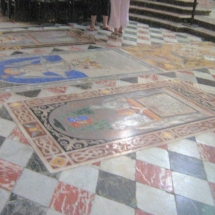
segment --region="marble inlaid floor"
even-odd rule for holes
[[[184,105],[192,105],[205,116],[203,120],[210,120],[210,114],[214,114],[215,97],[214,78],[214,58],[210,58],[213,65],[206,64],[185,69],[181,67],[167,70],[163,67],[161,73],[146,74],[150,66],[154,67],[154,63],[150,64],[140,57],[139,61],[148,67],[139,74],[133,73],[120,76],[113,74],[104,78],[100,76],[96,77],[43,84],[25,84],[10,88],[9,86],[3,87],[0,96],[0,215],[7,215],[15,214],[30,215],[163,215],[215,215],[215,127],[213,123],[200,124],[202,120],[192,122],[192,126],[182,126],[180,130],[181,138],[172,142],[133,152],[112,158],[99,161],[54,173],[50,173],[33,148],[26,134],[18,122],[18,118],[12,118],[10,110],[6,109],[7,104],[35,101],[43,103],[46,98],[61,99],[66,98],[72,94],[87,96],[91,92],[108,93],[107,88],[119,89],[123,90],[135,86],[154,86],[158,87],[158,83],[177,83],[181,80],[186,82],[186,88],[173,88],[179,90],[176,97],[178,100],[182,96],[186,101]],[[101,50],[111,46],[108,41],[112,42],[111,47],[125,47],[122,41],[116,45],[115,41],[107,40],[98,40],[96,44],[77,46],[60,47],[60,52],[64,49],[85,51],[97,48]],[[25,49],[0,51],[1,60],[5,58],[13,59],[24,53],[48,53],[55,48],[55,52],[59,47],[42,48],[36,49]],[[215,44],[199,43],[203,55],[208,52],[213,53]],[[43,148],[39,143],[37,147],[52,159],[54,150],[50,144]],[[29,121],[28,115],[17,110],[17,117],[20,113],[20,119],[26,119],[28,123],[35,120]],[[177,47],[180,51],[179,41],[171,41],[172,47]],[[159,53],[150,54],[151,59],[156,60]],[[167,139],[173,137],[168,132],[163,136]],[[191,95],[185,91],[189,89],[196,89]],[[150,137],[150,141],[159,141],[158,137]],[[168,130],[177,127],[167,123]],[[155,103],[152,109],[160,108],[159,104]],[[35,128],[27,126],[33,133]],[[202,128],[201,132],[196,132],[198,128]],[[128,113],[125,108],[121,113]],[[195,61],[199,60],[198,56],[194,57]],[[139,60],[131,55],[131,59]],[[88,152],[83,158],[88,158]],[[62,160],[55,164],[60,165]],[[196,126],[195,122],[200,122]],[[189,130],[190,135],[186,135]]]
[[[50,27],[48,28],[35,27],[25,28],[17,28],[13,31],[6,29],[2,29],[0,32],[1,32],[0,39],[0,50],[10,50],[8,49],[17,50],[22,48],[43,47],[48,46],[71,45],[92,44],[93,42],[94,41],[90,38],[92,37],[87,37],[82,31],[76,30],[73,27],[72,29],[68,26],[61,26],[57,27],[54,27],[54,29]]]

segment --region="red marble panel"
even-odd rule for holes
[[[0,159],[0,187],[9,191],[12,191],[13,187],[15,186],[16,182],[20,175],[23,169],[23,168],[19,166],[6,161]]]
[[[8,138],[12,139],[13,140],[18,141],[25,144],[29,144],[28,140],[26,139],[24,135],[20,130],[18,127],[15,127],[12,132],[9,136]]]
[[[169,192],[173,192],[172,178],[171,171],[164,168],[160,167],[147,163],[137,160],[136,163],[136,181],[156,188],[165,190]]]
[[[166,144],[162,145],[156,147],[163,149],[168,150],[168,145]]]
[[[89,215],[91,210],[92,204],[92,202],[94,198],[94,194],[92,194],[86,191],[70,185],[60,182],[57,187],[52,198],[50,205],[51,208],[56,210],[66,215],[71,215],[80,214]]]
[[[135,215],[153,215],[153,214],[142,211],[138,209],[136,209]]]
[[[51,91],[51,92],[64,94],[68,88],[68,86],[61,86],[57,87],[49,88],[47,90]]]
[[[5,102],[10,98],[12,94],[10,93],[4,93],[0,94],[0,100],[1,102]]]
[[[101,162],[99,161],[100,162],[95,162],[91,164],[98,167],[100,167]]]
[[[101,85],[109,87],[116,86],[116,81],[114,80],[98,80],[100,81],[96,81],[95,83]]]
[[[199,150],[201,157],[204,161],[209,161],[207,162],[215,163],[215,147],[210,146],[203,144],[198,144]]]
[[[209,187],[210,185],[211,193],[215,204],[215,183],[209,182]]]

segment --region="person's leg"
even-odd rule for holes
[[[111,9],[110,18],[109,25],[114,28],[114,33],[117,34],[118,32],[118,30],[120,26],[120,16],[121,4],[121,0],[111,0]]]
[[[98,6],[97,1],[99,0],[92,0],[90,8],[91,14],[91,23],[90,27],[86,28],[91,31],[95,30],[96,19],[97,17],[98,10]]]
[[[103,17],[103,28],[104,30],[108,30],[111,31],[111,29],[108,25],[108,18],[110,10],[110,0],[100,0],[101,2],[101,13]]]
[[[94,28],[95,28],[96,20],[97,16],[95,15],[91,15],[91,26],[89,27]]]
[[[125,27],[128,25],[129,21],[129,14],[130,0],[122,0],[122,3],[120,9],[120,27],[119,31],[123,32],[122,31],[124,26]]]

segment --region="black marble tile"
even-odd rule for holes
[[[10,88],[16,86],[21,86],[19,84],[15,84],[11,83],[3,82],[0,81],[0,88]]]
[[[0,109],[0,118],[7,119],[5,120],[13,121],[12,117],[10,115],[4,106],[3,105]]]
[[[126,29],[124,33],[132,35],[136,35],[137,33],[136,32],[128,31],[127,32]]]
[[[127,82],[132,83],[138,83],[138,77],[133,77],[129,78],[124,78],[121,79],[119,80]]]
[[[23,54],[27,54],[25,52],[17,51],[13,51],[15,52],[11,53],[11,55],[16,55]]]
[[[175,152],[169,151],[169,157],[171,170],[185,174],[198,178],[206,180],[207,179],[204,168],[203,163],[201,160],[188,156],[180,154]]]
[[[0,147],[2,145],[6,138],[2,136],[0,136]]]
[[[60,52],[65,51],[65,50],[57,48],[53,48],[52,52]]]
[[[154,33],[161,34],[163,33],[159,30],[156,30],[152,29],[154,30],[150,29],[149,32]]]
[[[90,45],[89,45],[88,49],[101,49],[101,47]]]
[[[184,38],[188,38],[187,37],[186,35],[175,34],[176,37]]]
[[[9,200],[6,203],[3,209],[0,214],[1,215],[46,215],[48,209],[38,204],[12,193],[10,196]],[[32,194],[33,196],[33,193]]]
[[[176,199],[177,213],[179,215],[215,215],[215,207],[193,200],[180,196],[176,195]]]
[[[27,91],[21,92],[17,92],[16,94],[31,98],[37,97],[38,95],[41,91],[40,89],[38,90]]]
[[[133,26],[129,25],[128,27],[127,25],[127,29],[137,29],[137,26]]]
[[[99,195],[118,202],[125,204],[131,207],[136,208],[136,186],[135,181],[128,179],[100,170],[97,184],[96,193]]]
[[[134,152],[132,153],[126,154],[125,156],[129,157],[134,160],[136,160],[136,152]]]
[[[210,80],[196,77],[197,82],[200,84],[206,85],[210,86],[215,87],[215,81]]]
[[[196,142],[196,139],[194,135],[193,137],[185,138],[191,141]]]
[[[91,89],[92,87],[92,83],[86,83],[82,84],[79,84],[74,86],[82,89]]]
[[[210,74],[209,70],[206,68],[201,68],[197,69],[194,69],[194,71],[198,71],[203,73]]]
[[[49,172],[43,163],[37,155],[36,153],[33,153],[30,159],[29,160],[27,165],[26,168],[38,173],[40,173],[44,175],[58,179],[60,173],[53,173],[53,174]]]
[[[151,35],[150,38],[153,39],[157,39],[163,41],[164,39],[162,37],[156,36]]]

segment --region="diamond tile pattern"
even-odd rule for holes
[[[4,102],[35,98],[54,95],[63,95],[69,93],[115,86],[123,86],[136,83],[146,83],[159,80],[179,79],[189,82],[191,86],[199,83],[199,88],[211,94],[209,103],[215,103],[214,91],[215,75],[215,67],[194,69],[183,71],[172,71],[159,74],[124,77],[118,79],[114,77],[103,79],[79,81],[75,83],[70,83],[44,86],[39,89],[31,90],[24,88],[18,92],[0,92],[0,215],[101,215],[195,215],[215,215],[215,128],[211,128],[209,132],[196,135],[196,136],[144,150],[86,165],[52,174],[48,172],[42,161],[38,157],[3,105]],[[94,34],[98,41],[96,45],[86,46],[85,49],[92,49],[117,46],[171,43],[186,43],[202,41],[201,39],[187,34],[173,32],[163,29],[155,29],[143,24],[131,23],[125,31],[123,39],[111,40],[106,36],[110,33],[100,30],[93,32],[85,32],[89,34]],[[21,51],[8,50],[0,53],[0,55],[21,54]],[[76,51],[81,50],[80,46],[69,47]],[[59,47],[54,50],[63,51],[63,47]],[[36,51],[45,53],[41,49]],[[51,47],[45,50],[50,51]]]

